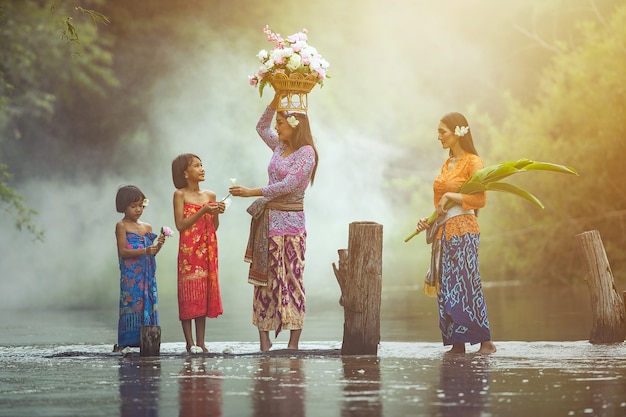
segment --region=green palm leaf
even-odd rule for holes
[[[473,194],[486,191],[486,187],[485,183],[471,182],[466,182],[459,188],[458,192],[462,193],[463,194]]]
[[[566,173],[575,175],[579,175],[576,170],[570,167],[562,165],[545,162],[533,162],[524,168],[525,171],[540,170],[557,172],[562,173]]]
[[[515,173],[519,172],[519,169],[513,166],[502,164],[499,165],[487,167],[477,171],[474,174],[467,182],[470,183],[476,183],[485,184],[494,181],[498,181],[507,177]]]
[[[542,209],[544,208],[543,203],[536,197],[527,191],[520,188],[514,185],[507,183],[497,182],[487,184],[486,189],[492,191],[496,191],[507,192],[518,196],[525,199],[530,202]]]
[[[497,191],[506,192],[520,197],[543,209],[544,207],[540,200],[529,192],[511,184],[500,181],[516,173],[532,171],[547,171],[577,175],[579,175],[576,170],[568,166],[546,162],[538,162],[523,158],[517,161],[509,161],[486,167],[476,171],[459,189],[458,192],[464,194],[473,194],[486,191]],[[436,211],[427,220],[427,224],[432,224],[436,218]],[[405,239],[406,242],[421,232],[417,230]],[[455,204],[449,204],[447,208]]]

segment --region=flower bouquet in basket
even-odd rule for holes
[[[263,30],[269,41],[274,43],[274,47],[270,51],[263,49],[256,55],[261,63],[256,73],[248,77],[250,85],[254,87],[258,86],[260,95],[262,96],[264,87],[269,83],[276,92],[289,92],[304,96],[312,90],[316,84],[323,86],[324,79],[328,78],[327,71],[329,64],[317,51],[314,47],[307,43],[308,39],[306,29],[287,37],[283,39],[280,34],[272,32],[266,24]]]

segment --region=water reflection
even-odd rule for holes
[[[583,397],[583,413],[586,410],[593,410],[593,416],[598,417],[611,417],[619,415],[626,415],[626,372],[622,370],[622,374],[615,377],[610,376],[605,379],[597,374],[596,370],[596,374],[593,378],[598,380],[586,381],[584,377],[580,382],[585,385],[580,387],[577,394]]]
[[[205,358],[199,357],[187,357],[180,372],[179,385],[179,417],[193,417],[222,416],[222,384],[223,376],[221,373],[213,371],[207,371]]]
[[[159,397],[161,373],[161,365],[159,360],[152,358],[130,357],[124,357],[119,360],[119,368],[118,372],[120,401],[120,416],[124,417],[153,416],[159,416]]]
[[[383,415],[382,411],[380,366],[380,359],[377,357],[342,356],[344,379],[346,383],[343,392],[344,400],[341,415],[343,417],[356,417],[361,416],[378,417]]]
[[[443,416],[466,417],[481,416],[488,402],[489,380],[489,357],[481,355],[471,354],[460,355],[456,354],[444,354],[441,364],[439,386],[436,392],[436,398],[432,403],[435,409],[433,414]]]
[[[295,417],[305,416],[305,402],[306,392],[305,387],[306,383],[303,368],[303,361],[299,358],[277,357],[264,357],[259,359],[258,370],[254,375],[253,408],[254,417],[282,416]]]

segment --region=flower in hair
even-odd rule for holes
[[[299,124],[299,120],[294,116],[292,115],[288,117],[286,119],[289,125],[293,128],[294,128]]]
[[[463,137],[465,135],[469,132],[469,126],[456,126],[454,132],[455,136],[459,137]]]
[[[149,199],[145,198],[142,203],[143,207],[147,207],[149,203]]]

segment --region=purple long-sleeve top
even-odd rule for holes
[[[265,198],[271,200],[283,195],[298,193],[304,196],[305,191],[309,184],[315,164],[315,152],[312,146],[308,145],[302,146],[286,157],[281,156],[287,145],[280,141],[276,132],[270,127],[276,111],[268,106],[257,123],[257,131],[266,144],[274,151],[268,167],[268,174],[269,180],[268,185],[261,188],[262,193]],[[289,211],[271,210],[269,218],[269,236],[295,235],[306,232],[305,217],[304,211]]]

